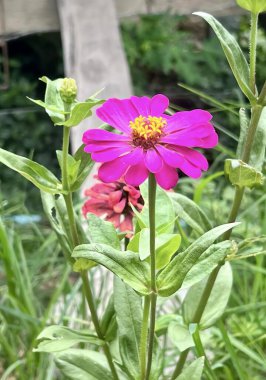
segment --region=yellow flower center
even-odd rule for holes
[[[162,117],[149,116],[147,117],[140,115],[134,121],[130,121],[130,127],[132,131],[133,144],[136,146],[141,146],[147,149],[151,148],[159,140],[163,133],[163,130],[167,123],[167,121]]]

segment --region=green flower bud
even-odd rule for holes
[[[253,188],[253,187],[262,185],[264,180],[262,173],[256,170],[256,169],[240,160],[234,159],[226,159],[224,169],[225,174],[231,183],[236,186],[243,187]]]
[[[77,93],[77,87],[76,82],[74,79],[70,78],[64,78],[62,82],[61,86],[59,90],[61,98],[62,98],[63,102],[68,103],[74,103],[72,102],[76,99]]]
[[[257,14],[266,11],[266,0],[236,0],[239,6],[255,14]]]

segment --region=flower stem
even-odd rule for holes
[[[216,376],[210,364],[205,352],[201,339],[200,334],[199,327],[197,326],[195,331],[192,336],[193,336],[193,340],[195,344],[197,356],[200,357],[204,356],[205,360],[205,370],[207,379],[212,380],[217,380]]]
[[[82,273],[81,271],[81,276],[83,283],[84,291],[87,302],[90,310],[91,316],[97,335],[100,339],[104,340],[104,336],[101,329],[95,305],[93,298],[93,296],[88,278],[87,273],[88,272],[84,271]],[[107,359],[109,366],[113,376],[113,379],[118,380],[119,378],[116,371],[112,358],[109,347],[107,343],[106,342],[103,346],[103,350]]]
[[[186,351],[181,352],[180,356],[173,373],[171,379],[171,380],[175,380],[180,374],[186,361],[189,351],[189,349],[184,350]]]
[[[148,203],[149,201],[149,216],[150,238],[150,267],[151,271],[150,274],[151,284],[150,305],[151,303],[150,316],[149,341],[146,374],[145,380],[149,380],[150,373],[151,369],[154,339],[156,312],[157,290],[156,285],[156,266],[155,243],[155,238],[156,234],[155,225],[155,214],[156,192],[156,182],[154,174],[150,173],[149,178]]]
[[[251,13],[251,19],[250,40],[250,74],[249,83],[250,87],[254,94],[256,93],[256,83],[255,85],[256,77],[256,54],[257,38],[258,18],[258,14],[256,13]]]
[[[64,194],[64,198],[66,206],[70,229],[71,237],[73,248],[81,243],[78,235],[72,198],[72,193],[69,189],[68,176],[67,163],[69,147],[70,128],[64,126],[63,137],[63,143],[62,166],[62,179],[63,189],[67,191],[67,194]],[[84,271],[80,274],[82,279],[85,296],[90,310],[91,316],[97,335],[100,339],[104,340],[104,335],[101,330],[100,323],[98,317],[96,308],[94,303],[92,291],[90,285],[87,274],[88,273]],[[119,380],[112,358],[109,347],[109,346],[106,342],[103,346],[103,350],[105,354],[107,360],[114,380]]]
[[[249,162],[251,151],[252,146],[257,128],[261,115],[263,108],[261,105],[254,105],[256,106],[252,107],[251,114],[250,126],[249,127],[246,138],[246,142],[241,159],[243,161],[247,163]]]
[[[140,364],[141,380],[145,379],[146,365],[147,344],[148,332],[149,310],[150,312],[150,298],[149,296],[145,296],[144,300],[143,317],[141,333],[140,344]]]

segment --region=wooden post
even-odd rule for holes
[[[127,97],[132,94],[132,89],[128,67],[123,50],[119,33],[119,26],[114,4],[114,0],[77,0],[73,1],[65,0],[57,0],[60,22],[64,55],[65,75],[76,79],[78,87],[78,99],[83,100],[103,88],[105,88],[99,96],[104,98],[115,97],[120,98]],[[82,144],[82,134],[86,129],[98,127],[102,122],[95,116],[84,121],[79,128],[72,128],[72,148],[74,152]],[[87,188],[91,179],[85,185]]]

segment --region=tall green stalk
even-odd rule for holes
[[[146,374],[145,379],[148,380],[150,375],[152,360],[154,341],[155,326],[156,312],[157,290],[156,285],[156,265],[155,242],[156,233],[155,222],[155,217],[156,195],[156,182],[154,174],[150,173],[149,178],[149,189],[148,193],[149,211],[149,216],[150,238],[150,275],[151,283],[150,306],[151,304],[150,313],[149,341]]]
[[[253,143],[256,132],[258,126],[265,101],[266,93],[266,83],[265,83],[256,104],[252,106],[250,124],[248,129],[241,160],[247,163],[249,162]],[[216,280],[220,270],[223,264],[221,262],[213,271],[210,275],[203,291],[194,315],[193,322],[199,324]],[[256,67],[256,55],[257,33],[257,29],[258,15],[251,14],[250,50],[250,86],[255,95],[256,90],[255,79]],[[238,214],[245,191],[245,187],[240,187],[236,186],[234,198],[228,219],[228,223],[232,223],[235,222]],[[171,378],[173,380],[180,374],[186,361],[189,350],[186,350],[181,354]],[[231,237],[232,229],[229,229],[223,236],[223,240],[227,240]]]
[[[249,83],[250,87],[254,94],[255,94],[256,90],[256,53],[257,39],[258,19],[258,14],[256,13],[251,13],[251,19],[250,40],[250,76]]]
[[[149,313],[150,309],[150,297],[146,295],[144,299],[143,316],[142,326],[141,330],[140,347],[139,351],[140,351],[140,368],[141,380],[145,379],[146,367],[147,346],[148,332]]]

